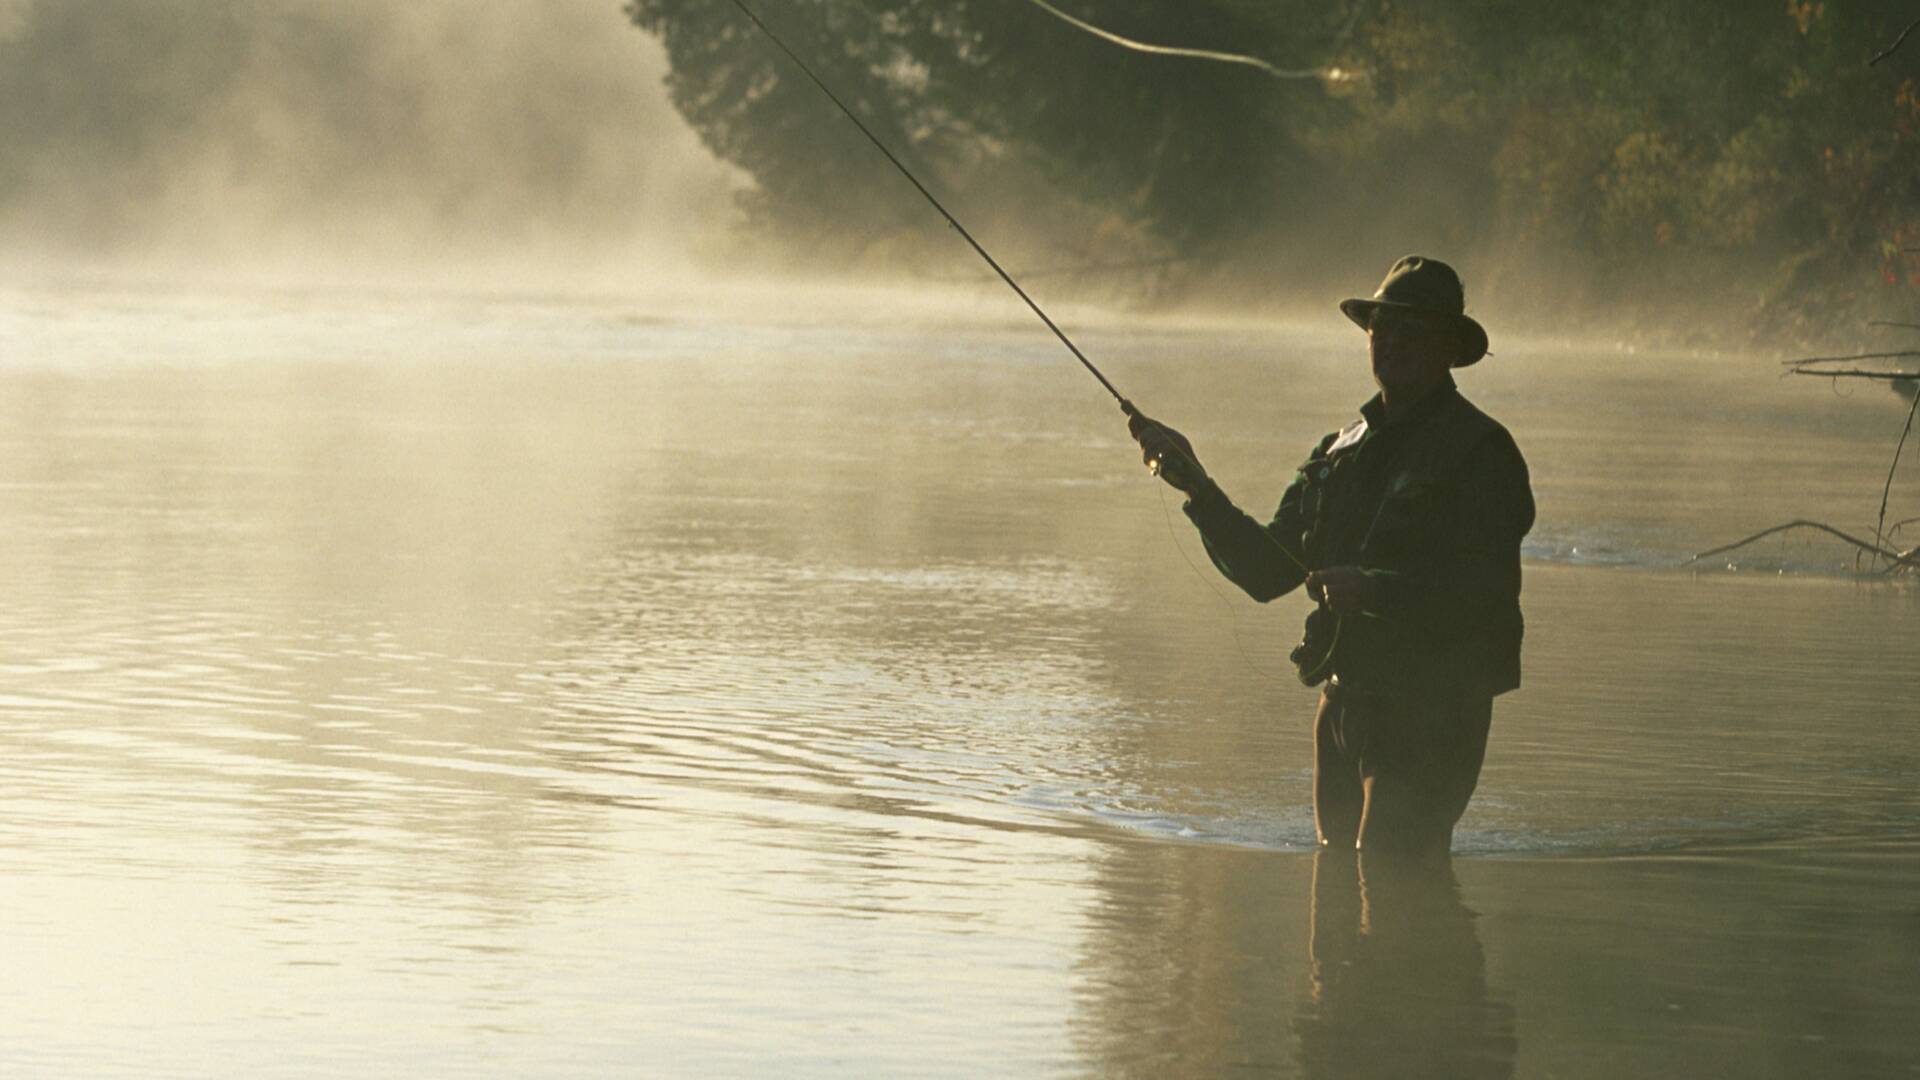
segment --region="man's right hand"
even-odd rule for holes
[[[1190,495],[1195,494],[1211,486],[1211,482],[1197,458],[1188,439],[1178,431],[1151,419],[1136,410],[1129,413],[1128,432],[1141,446],[1144,463],[1172,487]]]

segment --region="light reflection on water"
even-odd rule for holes
[[[1527,687],[1496,710],[1495,740],[1452,879],[1408,884],[1312,862],[1306,769],[1311,698],[1283,669],[1300,601],[1262,607],[1209,590],[1174,548],[1205,565],[1176,510],[1137,472],[1115,416],[1027,330],[708,325],[585,307],[383,307],[370,327],[321,309],[39,301],[14,313],[0,388],[0,631],[0,900],[7,912],[0,1057],[30,1073],[515,1072],[1049,1073],[1409,1075],[1391,1049],[1454,1035],[1451,1072],[1533,1075],[1793,1075],[1811,1045],[1870,1073],[1912,1056],[1919,822],[1910,591],[1832,578],[1674,573],[1685,553],[1792,515],[1845,519],[1877,501],[1875,404],[1802,394],[1745,362],[1611,357],[1508,348],[1465,386],[1515,429],[1533,461],[1543,524],[1529,546]],[[1347,339],[1220,331],[1132,335],[1120,327],[1088,337],[1133,394],[1188,430],[1228,489],[1264,508],[1301,452],[1363,394]],[[1843,565],[1845,554],[1785,541],[1753,558],[1800,571]]]

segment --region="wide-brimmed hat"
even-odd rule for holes
[[[1364,330],[1368,330],[1374,313],[1380,309],[1400,310],[1423,316],[1455,331],[1458,335],[1460,351],[1452,367],[1464,367],[1475,363],[1488,353],[1488,340],[1485,330],[1474,320],[1464,314],[1464,291],[1458,275],[1447,263],[1417,255],[1407,255],[1395,263],[1371,299],[1352,298],[1340,302],[1340,310]]]

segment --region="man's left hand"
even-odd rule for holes
[[[1305,586],[1310,598],[1325,602],[1330,609],[1340,616],[1358,614],[1371,609],[1377,598],[1377,581],[1359,567],[1349,565],[1328,568],[1312,572],[1305,578]]]

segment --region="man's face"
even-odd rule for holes
[[[1370,320],[1369,337],[1371,367],[1376,383],[1390,398],[1419,391],[1440,380],[1450,369],[1456,345],[1451,335],[1439,324],[1415,314],[1378,308]]]

